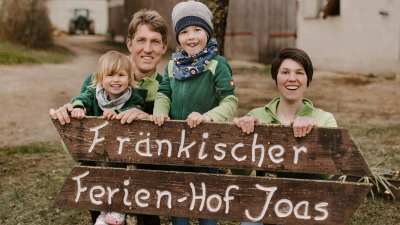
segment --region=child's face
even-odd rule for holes
[[[189,26],[180,31],[178,38],[181,46],[186,53],[190,56],[197,54],[206,47],[207,41],[207,35],[206,31],[202,28],[198,26]]]
[[[103,77],[103,79],[102,83],[103,87],[107,92],[109,96],[110,100],[114,100],[121,96],[126,89],[128,88],[129,82],[129,77],[130,75],[125,70],[121,70],[116,73],[112,74],[108,74]]]
[[[280,93],[280,97],[288,101],[298,101],[302,99],[304,93],[307,88],[307,76],[305,71],[302,65],[297,62],[289,58],[284,60],[279,68],[277,78],[277,83],[278,89]]]

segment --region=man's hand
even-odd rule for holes
[[[254,118],[250,116],[246,116],[239,118],[235,117],[233,120],[233,121],[238,127],[242,129],[243,132],[249,134],[253,132],[254,132],[254,125],[258,123],[260,123],[259,122],[258,118]]]
[[[64,125],[66,123],[70,123],[70,118],[68,114],[68,112],[72,112],[73,109],[72,104],[68,103],[63,106],[57,109],[58,110],[50,109],[50,114],[53,119],[58,119],[60,123],[60,124]]]
[[[103,116],[108,120],[112,120],[116,118],[117,114],[114,110],[110,109],[107,109],[103,111]]]
[[[131,108],[131,109],[124,111],[120,113],[115,117],[117,120],[121,120],[121,124],[130,123],[134,120],[137,119],[141,120],[145,119],[149,119],[149,114],[140,110],[136,108]]]
[[[71,117],[73,118],[82,119],[86,116],[85,111],[84,109],[78,108],[74,108],[71,113]]]
[[[199,112],[192,112],[188,117],[186,121],[187,121],[187,124],[191,127],[189,128],[193,128],[199,125],[203,122],[211,122],[212,120],[208,115],[197,113]]]

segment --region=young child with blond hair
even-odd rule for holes
[[[92,78],[92,80],[86,91],[72,98],[71,102],[74,108],[71,113],[71,117],[80,119],[86,116],[103,116],[109,119],[114,119],[119,112],[132,108],[144,109],[145,106],[143,98],[144,90],[140,90],[141,94],[140,95],[138,86],[135,84],[131,74],[132,72],[131,65],[127,56],[117,51],[110,51],[106,53],[99,59],[95,75]]]
[[[139,94],[139,89],[132,77],[132,71],[130,62],[127,56],[116,51],[109,51],[100,58],[98,62],[96,72],[92,78],[91,84],[87,88],[85,92],[73,97],[71,101],[73,108],[71,113],[71,117],[81,119],[87,116],[103,116],[110,120],[114,119],[119,112],[133,108],[137,108],[143,110],[145,106],[144,102],[146,91],[140,90],[142,94]],[[95,225],[118,225],[125,223],[125,213],[113,212],[100,212],[96,220]],[[109,162],[96,162],[96,166],[111,167],[122,167],[126,166],[119,163]]]

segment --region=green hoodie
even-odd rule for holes
[[[304,105],[299,111],[296,115],[295,118],[299,116],[303,116],[312,118],[316,120],[318,126],[329,127],[337,127],[336,121],[333,115],[330,113],[314,107],[312,102],[309,99],[303,98]],[[280,98],[275,98],[269,103],[264,107],[257,108],[250,111],[247,115],[258,119],[261,124],[282,124],[279,120],[276,115],[276,110],[280,100]],[[314,174],[292,173],[288,173],[278,173],[278,177],[292,178],[307,179],[329,179],[332,175]],[[249,175],[253,170],[249,170],[231,169],[232,174],[239,175]]]
[[[197,75],[185,80],[178,80],[173,77],[171,70],[173,61],[171,60],[165,70],[165,74],[155,99],[154,114],[169,115],[171,119],[178,120],[185,120],[191,112],[196,112],[208,115],[215,122],[222,122],[233,116],[238,104],[238,100],[234,93],[235,86],[233,81],[231,68],[224,57],[216,55],[210,62],[203,73]]]
[[[299,116],[303,116],[312,118],[316,120],[318,126],[331,127],[337,127],[336,121],[333,115],[330,113],[314,107],[312,102],[309,99],[303,98],[304,105],[299,111],[296,115],[295,118]],[[264,107],[257,108],[250,111],[246,116],[257,117],[261,124],[282,124],[279,120],[276,115],[276,110],[280,100],[280,98],[275,98],[269,103]]]

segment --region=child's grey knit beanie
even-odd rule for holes
[[[194,25],[202,27],[207,32],[208,36],[208,40],[211,38],[213,29],[212,22],[213,15],[207,6],[202,3],[192,0],[185,2],[181,2],[176,5],[173,10],[172,13],[173,30],[174,30],[177,42],[179,43],[178,36],[180,31],[186,27]]]

